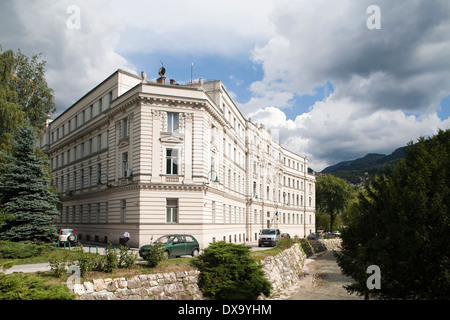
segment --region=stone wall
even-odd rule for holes
[[[203,296],[197,285],[199,273],[201,273],[197,270],[166,273],[161,273],[135,276],[129,279],[122,278],[108,279],[97,279],[90,282],[85,282],[82,284],[74,285],[73,292],[79,295],[78,300],[199,300],[203,300]],[[272,293],[270,298],[279,298],[284,296],[298,284],[304,272],[304,265],[310,260],[297,242],[291,247],[276,255],[267,257],[260,262],[263,266],[263,270],[267,279],[272,283]],[[321,240],[311,240],[310,242],[315,254],[327,250],[333,250],[339,247],[341,240],[337,239]],[[268,299],[265,297],[260,295],[260,299]]]
[[[274,256],[267,257],[263,260],[261,262],[265,276],[272,284],[272,290],[271,297],[277,296],[282,292],[297,284],[300,275],[301,275],[303,266],[307,257],[297,242],[293,246]],[[261,295],[260,299],[265,299],[265,297]]]
[[[91,282],[85,282],[82,284],[74,285],[73,291],[78,295],[78,300],[202,300],[203,296],[197,285],[199,272],[196,270],[188,271],[139,275],[133,277],[128,279],[123,278],[107,279],[96,279]]]

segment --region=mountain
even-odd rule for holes
[[[405,146],[397,149],[389,155],[373,153],[370,153],[361,158],[348,161],[344,161],[328,167],[322,170],[321,173],[329,173],[353,183],[357,183],[360,182],[360,177],[364,177],[366,172],[371,175],[383,172],[386,165],[392,167],[393,167],[398,160],[405,157],[405,151],[409,147]]]

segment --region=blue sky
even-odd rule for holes
[[[5,0],[0,2],[0,43],[4,50],[20,48],[26,55],[41,52],[47,64],[46,76],[50,87],[54,89],[58,113],[62,112],[92,88],[119,68],[135,73],[146,72],[148,78],[155,79],[162,60],[166,69],[166,76],[180,82],[190,81],[192,62],[194,78],[222,80],[243,115],[275,132],[285,147],[308,158],[311,167],[319,171],[340,161],[358,158],[370,152],[387,153],[419,137],[432,135],[440,128],[450,128],[450,15],[450,1],[402,0],[397,1],[383,0],[245,0],[179,0],[167,1],[145,0],[98,0],[94,1],[70,0]],[[379,16],[367,11],[371,5],[379,6]],[[379,22],[380,29],[369,27],[375,20]]]

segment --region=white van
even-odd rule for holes
[[[281,237],[281,233],[279,229],[264,229],[260,231],[259,236],[258,245],[260,248],[263,244],[264,245],[276,246],[279,241],[280,241]]]

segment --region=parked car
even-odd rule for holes
[[[74,230],[72,229],[60,229],[59,232],[58,239],[59,243],[70,243],[71,245],[75,245],[77,242],[77,236]]]
[[[308,235],[307,238],[311,240],[320,238],[320,234],[316,233],[312,233]]]
[[[199,246],[198,242],[192,235],[176,234],[171,235],[165,235],[155,240],[154,243],[161,243],[164,250],[167,258],[173,256],[177,257],[185,255],[199,256]],[[146,259],[150,249],[150,245],[145,245],[139,248],[139,254],[141,258]]]
[[[279,229],[265,229],[261,230],[259,235],[258,246],[260,247],[263,245],[269,245],[274,246],[280,241],[281,237],[281,233]]]
[[[324,234],[323,237],[326,238],[332,238],[336,237],[336,234],[333,232],[328,232]]]
[[[290,239],[292,237],[287,233],[281,233],[281,238],[282,240],[286,239]]]
[[[339,237],[341,236],[341,232],[339,231],[335,231],[334,234]]]

